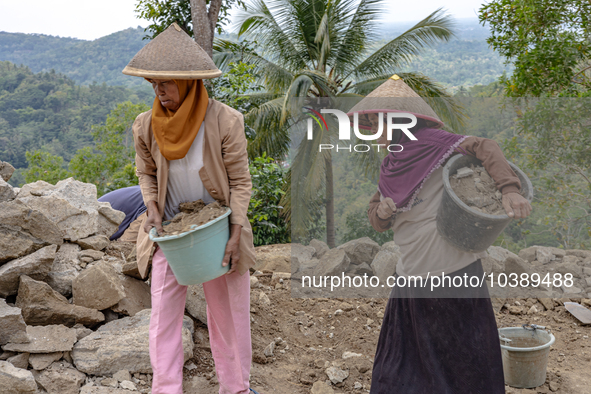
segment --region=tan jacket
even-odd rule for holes
[[[203,161],[204,165],[199,174],[204,186],[212,197],[231,208],[230,223],[242,225],[240,240],[240,258],[237,269],[241,275],[255,264],[255,256],[252,229],[247,216],[248,205],[250,201],[252,184],[248,166],[247,143],[244,132],[243,115],[237,111],[210,98],[204,121]],[[152,200],[157,201],[160,214],[163,215],[166,200],[169,162],[161,153],[151,130],[151,110],[138,115],[132,127],[135,142],[137,174],[145,205]],[[140,275],[145,279],[148,275],[153,243],[143,229],[143,220],[137,240],[137,262]]]

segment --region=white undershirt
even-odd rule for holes
[[[169,168],[167,192],[164,214],[164,219],[169,220],[179,213],[179,204],[185,202],[191,202],[201,199],[207,204],[213,202],[214,200],[205,188],[199,175],[199,171],[203,166],[203,154],[204,125],[203,122],[188,152],[184,158],[176,160],[169,160]]]

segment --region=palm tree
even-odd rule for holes
[[[258,134],[248,149],[253,154],[285,154],[289,143],[288,130],[293,123],[299,97],[323,97],[336,98],[366,95],[396,72],[413,89],[428,100],[440,117],[455,131],[463,127],[463,115],[459,106],[443,88],[421,74],[399,71],[424,49],[438,43],[447,41],[453,36],[451,20],[440,8],[397,37],[381,46],[377,44],[379,23],[377,19],[383,11],[383,0],[251,0],[246,9],[237,16],[239,35],[257,41],[262,52],[241,54],[244,60],[255,65],[266,92],[251,95],[250,99],[258,103],[257,107],[245,115],[246,122],[252,125]],[[316,152],[310,143],[317,147],[320,141],[329,141],[332,137],[324,133],[317,133],[313,140],[300,143],[289,174],[294,180],[284,202],[293,226],[308,220],[312,211],[322,208],[314,197],[320,189],[325,191],[327,242],[331,248],[335,246],[332,163],[330,151]],[[238,43],[217,39],[215,59],[222,68],[233,59]],[[297,211],[297,215],[291,215],[291,200],[306,201]],[[432,97],[444,98],[435,101]]]

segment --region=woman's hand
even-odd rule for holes
[[[228,275],[236,271],[237,267],[240,257],[240,237],[242,226],[239,224],[232,224],[230,228],[230,238],[226,246],[224,258],[222,262],[222,266],[225,267],[230,263],[230,268],[226,275]]]
[[[147,215],[148,217],[144,225],[144,230],[147,234],[155,226],[158,234],[162,234],[163,232],[162,222],[162,218],[159,211],[157,202],[153,200],[148,202],[147,209]]]
[[[532,207],[528,201],[521,194],[513,192],[502,195],[502,203],[504,208],[506,212],[509,217],[517,219],[522,218],[526,218],[531,212]]]
[[[396,212],[397,208],[396,205],[390,197],[388,197],[383,200],[380,203],[376,212],[379,218],[383,220],[387,220],[391,218]]]

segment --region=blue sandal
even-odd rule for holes
[[[249,388],[250,391],[255,394],[259,394],[259,393],[251,388]]]

